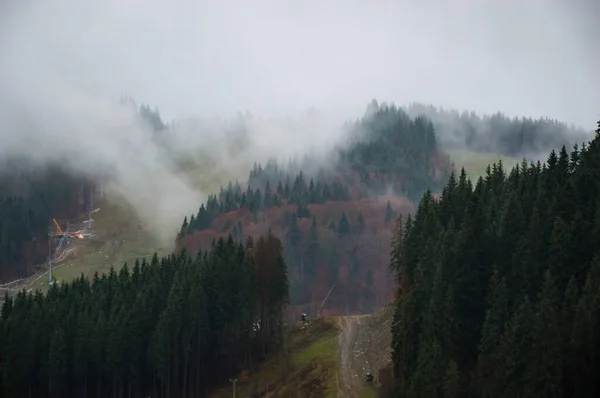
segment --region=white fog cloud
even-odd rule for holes
[[[600,112],[599,33],[596,22],[600,17],[592,1],[522,1],[476,0],[448,1],[335,0],[309,1],[223,0],[219,1],[47,0],[4,2],[0,7],[0,153],[31,153],[39,160],[68,158],[79,169],[106,162],[118,170],[117,188],[148,214],[181,222],[177,212],[190,213],[205,196],[165,169],[156,147],[129,114],[110,105],[124,94],[159,108],[166,120],[193,115],[230,117],[240,110],[267,118],[295,115],[312,106],[335,121],[360,116],[371,98],[403,104],[416,101],[482,112],[503,111],[510,115],[548,116],[592,128]],[[252,130],[256,150],[262,154],[294,153],[308,146],[309,142],[297,134],[279,135],[271,127]],[[187,142],[181,149],[197,148],[220,136],[182,128]],[[310,137],[315,145],[333,140],[322,122]],[[230,160],[223,154],[223,168]]]

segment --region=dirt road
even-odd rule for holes
[[[364,396],[362,393],[364,386],[365,373],[364,370],[364,352],[360,343],[365,332],[366,315],[348,316],[340,318],[339,352],[340,356],[339,361],[340,366],[338,380],[339,398],[360,398]]]
[[[371,315],[359,315],[340,317],[339,354],[339,361],[338,384],[339,398],[361,398],[373,396],[377,388],[381,387],[380,380],[380,371],[391,364],[391,332],[390,327],[392,313],[390,309]],[[366,382],[366,375],[369,371],[374,376],[374,380],[371,384]]]

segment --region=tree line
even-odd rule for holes
[[[432,105],[412,104],[406,108],[408,113],[413,117],[424,115],[432,121],[437,133],[439,143],[442,148],[449,149],[467,149],[479,152],[499,153],[508,156],[529,156],[548,153],[551,149],[566,145],[571,146],[575,144],[587,141],[593,137],[593,132],[584,130],[550,118],[511,118],[499,112],[491,115],[479,115],[474,112],[461,111],[439,108]]]
[[[391,295],[392,283],[381,283],[384,279],[383,274],[389,275],[387,253],[380,249],[386,247],[397,213],[389,202],[362,203],[360,207],[348,202],[319,209],[318,213],[312,214],[309,207],[304,208],[307,213],[301,214],[292,208],[279,213],[279,218],[265,221],[263,226],[268,225],[282,241],[290,282],[290,303],[295,306],[310,305],[314,299],[321,300],[331,286],[336,284],[336,290],[328,302],[328,308],[354,312],[369,312]],[[193,227],[184,223],[180,232],[178,246],[193,251],[207,247],[212,239],[217,239],[221,236],[230,234],[234,240],[239,242],[260,233],[262,227],[257,229],[251,220],[240,220],[241,214],[229,214],[221,227],[219,220],[216,227],[195,236]],[[363,209],[368,216],[363,216]],[[382,275],[375,279],[377,273]],[[375,284],[376,279],[381,282]],[[194,217],[192,221],[199,220]]]
[[[397,303],[393,326],[393,358],[398,397],[592,397],[600,393],[600,253],[598,245],[600,236],[600,122],[595,139],[569,152],[563,147],[558,153],[552,151],[544,164],[524,162],[507,173],[500,162],[489,167],[485,176],[473,184],[462,170],[458,178],[451,176],[438,201],[428,192],[423,196],[415,216],[398,225],[392,247],[391,262],[400,284],[400,297]]]
[[[6,297],[0,317],[0,395],[7,397],[170,397],[203,397],[210,389],[275,354],[281,349],[283,341],[283,310],[288,302],[287,272],[280,240],[269,234],[254,241],[250,237],[245,244],[237,243],[230,237],[216,241],[210,249],[192,257],[184,251],[159,259],[156,255],[149,261],[136,261],[133,267],[126,266],[89,280],[83,276],[70,283],[52,286],[47,294],[19,292],[15,297]]]
[[[343,298],[339,304],[349,311],[369,311],[379,302],[374,284],[374,273],[387,272],[385,253],[373,253],[380,248],[378,242],[389,238],[382,230],[396,215],[389,201],[380,219],[369,218],[368,225],[361,210],[379,207],[379,196],[390,192],[403,196],[421,195],[428,186],[441,191],[448,164],[436,162],[437,150],[436,135],[432,123],[422,116],[412,120],[405,111],[397,107],[373,103],[362,118],[348,125],[348,141],[333,150],[330,162],[325,165],[310,155],[297,159],[291,159],[285,164],[270,158],[265,164],[255,163],[245,184],[231,182],[200,205],[198,212],[184,218],[176,240],[181,247],[192,242],[197,231],[216,236],[231,233],[235,240],[243,241],[245,237],[258,229],[253,227],[265,223],[271,225],[284,244],[284,253],[291,275],[290,293],[293,304],[310,304],[317,290],[317,300],[322,286],[337,284],[336,294]],[[389,292],[389,288],[380,286],[383,299]],[[341,272],[347,276],[341,285],[338,276]],[[362,199],[372,200],[371,205],[359,204]],[[328,208],[328,202],[344,202]],[[318,216],[310,210],[316,207],[320,208]],[[337,304],[335,296],[330,302]],[[269,211],[276,208],[281,211]]]
[[[307,186],[301,171],[295,178],[294,183],[290,189],[289,176],[284,185],[280,180],[276,188],[271,188],[269,180],[267,181],[263,191],[259,188],[243,191],[239,183],[230,184],[217,195],[209,195],[206,204],[202,203],[197,213],[184,218],[179,237],[192,234],[196,231],[211,229],[213,221],[220,215],[236,210],[245,209],[251,212],[254,222],[258,222],[258,215],[268,209],[286,204],[295,204],[297,208],[295,214],[300,217],[310,218],[309,204],[324,203],[329,200],[336,201],[351,201],[351,197],[348,187],[335,181],[330,184],[317,182],[315,185],[313,178]],[[260,173],[263,169],[259,164],[252,173]]]
[[[197,230],[209,229],[217,215],[240,209],[248,209],[256,220],[263,211],[286,204],[294,204],[298,206],[296,213],[302,217],[311,217],[306,207],[311,204],[320,204],[330,201],[350,201],[378,196],[389,192],[417,200],[428,187],[434,191],[441,190],[451,165],[438,153],[436,133],[430,120],[424,117],[410,118],[405,111],[392,105],[379,105],[374,101],[363,118],[348,126],[349,138],[345,144],[335,149],[331,155],[334,161],[326,167],[314,167],[321,162],[311,156],[306,156],[301,160],[290,160],[286,167],[271,159],[264,165],[255,163],[249,174],[246,190],[238,182],[230,183],[217,194],[210,195],[206,203],[201,205],[197,213],[184,220],[180,234],[191,234]]]
[[[428,187],[435,192],[441,190],[449,174],[450,164],[446,157],[442,156],[438,143],[438,134],[429,118],[419,115],[412,117],[403,109],[391,104],[379,104],[374,99],[369,105],[363,118],[348,126],[350,130],[350,136],[346,144],[338,148],[336,170],[343,175],[348,170],[352,170],[360,176],[360,190],[364,193],[368,192],[379,195],[389,190],[395,194],[407,197],[412,201],[417,201]]]

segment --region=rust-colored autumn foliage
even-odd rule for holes
[[[313,215],[317,224],[320,253],[316,260],[314,277],[308,280],[304,275],[306,264],[302,264],[302,259],[287,259],[292,296],[292,304],[298,312],[316,313],[331,286],[335,286],[320,314],[337,315],[341,314],[367,312],[384,304],[393,298],[395,290],[395,282],[389,270],[389,248],[395,220],[386,222],[386,209],[388,200],[396,214],[406,214],[414,209],[408,200],[389,195],[374,199],[365,199],[341,202],[335,201],[308,205],[311,217],[297,219],[297,225],[301,234],[300,249],[294,253],[305,253],[309,244],[309,234]],[[284,205],[258,213],[255,223],[248,209],[240,209],[216,216],[210,229],[198,231],[182,237],[178,243],[178,248],[184,247],[192,253],[207,249],[213,240],[232,234],[233,227],[241,221],[244,236],[257,238],[270,232],[285,242],[290,229],[287,217],[296,210],[296,205]],[[351,230],[351,234],[343,235],[330,228],[332,221],[336,226],[342,214],[347,216]],[[363,217],[364,227],[361,233],[357,231],[359,214]]]
[[[300,161],[290,161],[286,167],[271,159],[264,166],[257,162],[250,171],[247,184],[231,183],[217,194],[211,195],[195,215],[185,219],[177,238],[178,246],[193,252],[208,248],[213,240],[229,234],[236,240],[264,235],[270,232],[282,240],[290,287],[290,297],[295,310],[316,314],[317,312],[335,314],[371,311],[391,299],[395,289],[395,281],[389,269],[390,241],[397,217],[412,210],[411,201],[417,201],[425,190],[440,191],[452,166],[446,157],[437,147],[435,132],[431,123],[423,118],[412,119],[398,107],[373,104],[373,113],[367,114],[353,126],[347,143],[331,153],[327,165],[318,166],[318,160],[307,157]],[[334,286],[326,302],[321,304]]]

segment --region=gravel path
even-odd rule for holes
[[[338,382],[339,398],[361,398],[364,385],[365,372],[363,371],[364,365],[364,352],[360,346],[366,327],[366,315],[358,315],[354,316],[340,317],[339,351],[340,355],[339,362],[340,366],[339,371]]]

